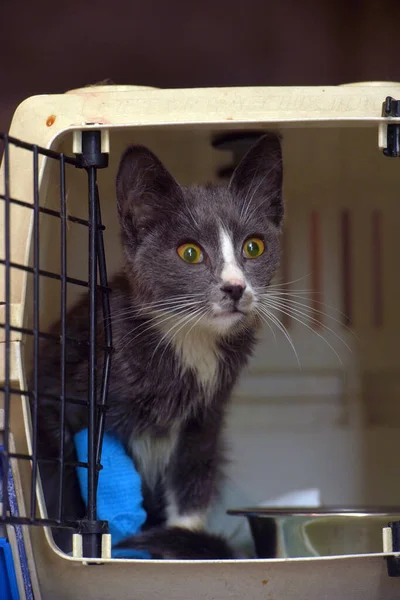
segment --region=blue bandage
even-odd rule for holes
[[[143,500],[141,486],[141,479],[131,458],[127,455],[123,446],[118,440],[105,432],[103,440],[101,462],[103,468],[99,471],[97,494],[97,514],[99,519],[108,521],[113,546],[125,539],[138,533],[146,519],[146,513],[143,507]],[[88,451],[88,429],[76,433],[74,439],[78,461],[87,463]],[[112,557],[139,558],[150,558],[147,553],[128,549],[112,549]],[[82,496],[87,506],[88,494],[87,468],[77,467],[77,472]]]

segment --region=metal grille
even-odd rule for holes
[[[4,321],[0,325],[4,332],[4,385],[0,387],[4,400],[4,423],[3,442],[0,448],[3,500],[0,522],[15,524],[44,525],[73,528],[85,535],[85,556],[99,556],[99,537],[108,524],[97,520],[96,495],[98,473],[101,468],[100,461],[112,347],[109,293],[103,238],[103,230],[97,181],[97,169],[108,166],[108,155],[101,153],[101,131],[90,130],[82,133],[82,151],[73,157],[18,140],[0,133],[3,144],[4,193],[0,195],[4,212],[4,258],[0,262],[4,267]],[[67,464],[86,468],[88,480],[88,502],[86,519],[82,522],[63,521],[63,482],[65,465],[65,419],[68,402],[87,406],[88,416],[88,459],[86,463],[78,462]],[[45,396],[60,405],[60,438],[59,457],[42,459],[37,454],[38,410],[38,377],[40,341],[47,338],[56,339],[60,346],[61,367],[60,396]],[[84,341],[89,349],[88,396],[86,400],[68,397],[66,393],[66,343],[75,342],[66,336],[67,308],[67,287],[73,285],[87,288],[89,296],[89,338]],[[30,273],[33,278],[33,328],[15,327],[11,320],[11,272],[17,269]],[[18,227],[10,220],[12,204],[21,206],[33,212],[32,251],[32,266],[12,262],[10,246],[11,240],[11,227]],[[18,332],[31,338],[33,343],[31,389],[21,390],[12,388],[10,376],[11,364],[11,332]],[[46,519],[38,517],[36,493],[40,462],[53,461],[58,469],[58,514],[56,519]],[[10,196],[10,150],[12,146],[26,150],[33,164],[33,204]],[[32,454],[14,453],[10,447],[10,425],[13,402],[22,396],[28,397],[31,404],[32,436]],[[67,273],[67,228],[69,221],[88,229],[88,276],[86,280],[69,277]],[[40,285],[43,278],[60,280],[60,337],[55,336],[40,330]],[[40,250],[40,227],[42,214],[50,215],[59,224],[61,257],[60,274],[41,269]],[[67,214],[66,183],[66,165],[85,170],[87,174],[88,216],[87,220]],[[9,494],[11,487],[11,459],[30,462],[31,470],[30,504],[26,515],[15,514]],[[40,206],[39,182],[39,157],[44,157],[59,164],[59,211]],[[96,314],[98,297],[100,297],[104,322],[105,344],[100,345],[96,340]],[[103,359],[103,367],[100,375],[96,367],[101,352]],[[97,386],[97,378],[101,375],[101,385]],[[97,388],[101,392],[97,398]]]

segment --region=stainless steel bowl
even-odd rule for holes
[[[387,507],[383,508],[347,508],[327,507],[315,509],[297,508],[248,508],[229,510],[227,514],[247,517],[253,538],[257,556],[261,558],[330,556],[375,553],[383,552],[382,529],[392,521],[400,521],[400,508]]]

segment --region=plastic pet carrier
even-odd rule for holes
[[[0,454],[3,468],[3,500],[0,525],[22,531],[33,597],[60,600],[80,597],[121,599],[166,597],[180,599],[220,598],[283,599],[334,597],[365,600],[381,597],[397,599],[400,595],[399,562],[400,482],[398,464],[400,369],[400,287],[397,276],[400,211],[400,84],[376,83],[324,88],[251,88],[172,90],[114,86],[85,88],[62,95],[30,97],[15,112],[9,135],[2,135],[3,153],[0,175],[0,337],[1,409],[4,415]],[[181,184],[225,181],[254,136],[265,131],[279,132],[282,138],[286,216],[281,265],[277,280],[285,293],[271,299],[272,322],[266,326],[254,357],[234,392],[226,424],[231,458],[222,495],[211,512],[210,529],[224,532],[253,558],[224,561],[167,561],[110,558],[110,542],[96,516],[96,489],[112,343],[107,282],[122,264],[115,194],[115,173],[124,148],[135,142],[150,147]],[[89,496],[87,520],[64,523],[62,517],[48,519],[38,474],[37,435],[37,369],[41,340],[48,338],[51,324],[60,319],[60,353],[65,342],[67,311],[82,293],[89,294],[92,315],[100,301],[106,329],[106,345],[98,346],[93,318],[87,343],[91,366],[88,397],[89,435],[87,470]],[[310,519],[330,511],[358,515],[360,526],[343,522],[311,535]],[[50,526],[65,526],[75,533],[73,553],[67,556],[54,543]],[[318,499],[299,512],[287,495],[298,498],[307,490],[317,491]],[[55,465],[61,485],[65,464],[62,441]],[[366,519],[380,514],[370,537],[362,538]],[[277,543],[275,548],[261,543],[268,523]],[[64,374],[58,403],[67,411]],[[13,501],[9,492],[10,473],[17,491]],[[101,370],[94,369],[98,355],[103,357]]]

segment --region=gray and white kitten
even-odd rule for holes
[[[123,545],[148,550],[154,557],[175,558],[230,558],[235,554],[224,540],[204,531],[208,507],[217,490],[223,459],[222,430],[225,412],[233,386],[252,352],[260,322],[257,311],[259,296],[270,283],[279,262],[279,234],[283,216],[281,146],[276,135],[266,134],[252,147],[236,169],[227,188],[214,186],[181,187],[152,152],[143,146],[130,146],[122,156],[116,182],[118,209],[124,252],[124,272],[112,281],[110,297],[115,351],[113,355],[105,429],[119,438],[134,461],[142,479],[144,504],[148,517],[142,533]],[[59,456],[59,403],[44,398],[41,394],[60,395],[60,348],[55,342],[48,342],[41,350],[39,376],[39,419],[38,454],[42,457]],[[67,348],[67,396],[87,399],[88,345],[69,342]],[[83,518],[85,511],[74,469],[66,467],[64,489],[64,519]],[[87,426],[87,409],[68,402],[66,414],[66,461],[76,460],[72,434]],[[85,297],[68,315],[67,337],[80,341],[88,340],[88,302]],[[49,516],[56,517],[58,473],[52,464],[43,462],[40,468]],[[54,538],[62,548],[69,550],[71,535],[56,529]],[[59,323],[52,333],[60,333]],[[99,313],[99,332],[103,330]]]

